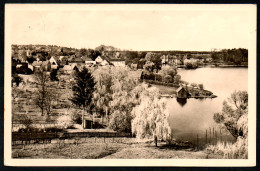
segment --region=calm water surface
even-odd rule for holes
[[[216,127],[213,117],[214,113],[221,112],[223,100],[229,97],[232,92],[236,90],[248,90],[248,68],[200,68],[195,70],[189,70],[179,69],[178,72],[181,76],[182,80],[186,81],[190,83],[201,83],[204,85],[204,89],[212,91],[212,92],[219,97],[212,99],[189,99],[185,102],[177,102],[176,98],[169,99],[168,104],[168,109],[170,114],[169,119],[171,128],[176,136],[181,136],[185,134],[204,134],[206,129]]]

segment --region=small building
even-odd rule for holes
[[[58,58],[54,56],[52,56],[49,60],[51,64],[51,69],[57,69],[58,67],[58,62],[57,64]]]
[[[73,72],[74,71],[78,71],[79,70],[77,66],[77,64],[68,64],[70,65],[65,65],[62,69],[63,72],[69,74]]]
[[[119,67],[125,67],[126,65],[125,64],[125,60],[123,59],[110,59],[110,61],[114,66]]]
[[[75,58],[70,62],[77,63],[84,63],[84,61],[81,57],[77,57]]]
[[[103,66],[106,65],[110,65],[111,63],[107,57],[102,56],[98,56],[95,60],[96,64],[99,64]]]
[[[51,69],[51,65],[50,61],[46,60],[48,61],[43,61],[41,67],[42,70],[45,71],[50,71]]]
[[[97,61],[93,60],[90,58],[86,56],[83,56],[82,58],[86,65],[87,64],[95,64],[96,62]]]
[[[188,92],[185,88],[181,87],[180,87],[176,90],[176,94],[177,98],[188,98],[189,97],[189,93]]]
[[[42,61],[35,61],[32,63],[33,69],[33,71],[35,71],[39,70],[42,64]]]
[[[83,119],[83,128],[86,129],[92,129],[93,127],[93,118],[85,116]]]

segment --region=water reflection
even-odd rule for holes
[[[187,99],[185,98],[176,98],[177,101],[180,105],[182,107],[187,103]]]

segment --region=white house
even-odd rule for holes
[[[95,63],[98,64],[103,65],[101,66],[108,65],[110,64],[110,61],[104,57],[99,56],[95,59]]]
[[[125,64],[125,60],[123,59],[110,59],[110,61],[114,66],[119,67],[125,67],[126,65]]]
[[[53,69],[57,69],[58,65],[56,57],[52,56],[49,60],[51,64],[51,68]]]

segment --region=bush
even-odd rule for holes
[[[246,138],[239,137],[236,142],[236,143],[233,144],[231,143],[218,142],[216,145],[210,145],[205,149],[209,152],[221,155],[223,155],[223,158],[232,159],[247,159],[248,157],[248,139]]]
[[[54,132],[52,133],[57,132],[62,132],[63,130],[63,129],[55,127],[50,127],[52,128],[46,128],[45,131],[48,132]]]
[[[81,114],[77,113],[73,113],[72,118],[73,121],[78,124],[82,124],[82,118]]]
[[[27,128],[25,129],[29,129],[32,123],[32,120],[25,114],[20,116],[21,120],[20,118],[20,124],[22,124]]]

